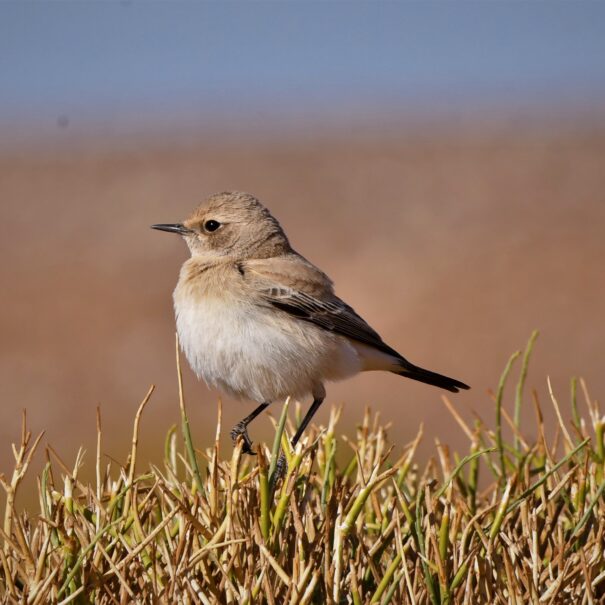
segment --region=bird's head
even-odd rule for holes
[[[193,257],[228,257],[237,259],[254,258],[267,258],[284,254],[291,250],[288,240],[277,220],[270,213],[255,197],[247,193],[237,192],[225,192],[214,194],[199,206],[186,221],[176,224],[155,224],[152,228],[183,235]]]

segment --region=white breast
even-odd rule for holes
[[[175,290],[175,307],[177,326],[181,346],[194,372],[210,386],[219,388],[233,395],[262,402],[282,399],[289,395],[295,398],[319,391],[324,380],[335,380],[349,376],[361,370],[361,363],[357,351],[346,339],[329,333],[309,323],[297,319],[277,310],[243,302],[227,295],[219,297],[200,297],[180,296]]]

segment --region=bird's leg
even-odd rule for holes
[[[244,444],[241,452],[254,455],[255,453],[252,449],[252,441],[251,441],[247,431],[247,426],[263,411],[269,406],[269,403],[265,402],[254,409],[252,413],[247,416],[233,427],[230,434],[234,445],[241,434]]]
[[[315,414],[323,402],[325,397],[316,397],[313,402],[307,413],[303,419],[294,436],[291,441],[292,447],[295,447],[305,430],[312,418]]]
[[[295,447],[312,418],[320,407],[324,400],[324,396],[320,398],[315,398],[312,404],[297,430],[291,442],[292,447]],[[287,464],[285,456],[282,452],[278,459],[275,471],[275,478],[282,478],[287,470]]]

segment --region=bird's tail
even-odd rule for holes
[[[400,367],[391,371],[396,374],[408,378],[445,389],[452,392],[458,392],[462,389],[466,390],[471,387],[457,380],[419,367],[412,364],[406,360],[403,359],[399,361]]]

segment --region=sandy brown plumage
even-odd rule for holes
[[[216,194],[199,206],[183,224],[153,226],[158,229],[180,233],[185,238],[192,256],[183,266],[174,296],[177,326],[182,347],[194,371],[208,383],[237,396],[255,400],[263,404],[241,423],[240,431],[248,442],[246,425],[268,402],[288,396],[301,397],[310,393],[315,401],[295,437],[295,442],[325,395],[324,381],[343,379],[360,371],[384,370],[455,392],[469,387],[460,381],[415,366],[384,342],[378,333],[348,305],[335,295],[332,281],[319,269],[293,250],[279,223],[259,201],[249,194],[237,192]]]

